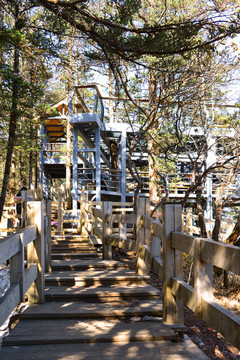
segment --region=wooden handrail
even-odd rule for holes
[[[211,264],[227,271],[230,271],[240,276],[240,247],[235,246],[214,241],[210,239],[200,238],[194,237],[189,235],[178,233],[172,233],[172,247],[183,252],[188,254],[194,257],[194,245],[196,240],[200,241],[201,251],[201,260],[207,263]]]
[[[0,263],[3,263],[10,259],[10,286],[4,295],[0,299],[0,325],[4,322],[19,303],[24,300],[26,293],[27,295],[29,304],[36,303],[44,303],[44,282],[45,262],[47,262],[45,249],[49,242],[48,221],[46,221],[48,211],[46,210],[46,215],[44,219],[44,201],[30,201],[26,203],[27,213],[26,222],[28,226],[14,234],[6,237],[0,240]],[[25,249],[27,246],[27,251],[25,255]]]
[[[26,246],[29,242],[34,241],[37,237],[37,229],[36,225],[31,225],[16,233],[6,237],[1,240],[0,241],[0,264],[4,263],[5,262],[13,256],[17,254],[17,253],[21,251],[21,241],[23,241],[23,246]]]
[[[124,214],[127,208],[124,204],[123,214],[119,203],[118,213],[114,213],[112,204],[97,203],[101,208],[96,209],[93,202],[91,206],[93,216],[92,220],[92,232],[101,237],[105,252],[109,257],[111,245],[137,252],[137,272],[144,273],[148,267],[163,280],[164,318],[165,322],[176,322],[181,320],[182,304],[184,304],[194,311],[196,315],[225,336],[227,340],[236,346],[240,348],[240,319],[229,311],[215,303],[212,299],[212,287],[211,278],[213,265],[240,275],[240,247],[230,245],[181,233],[181,223],[182,215],[180,205],[166,205],[162,208],[163,218],[162,223],[150,217],[148,212],[150,208],[147,204],[147,199],[141,198],[138,206],[138,215]],[[195,276],[194,287],[190,286],[181,279],[182,267],[182,253],[190,254],[194,259]],[[136,241],[130,240],[120,234],[114,234],[112,224],[117,224],[118,229],[123,229],[126,224],[136,225],[137,235]],[[97,219],[101,220],[101,229]]]

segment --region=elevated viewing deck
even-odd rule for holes
[[[137,185],[136,179],[131,175],[128,163],[129,145],[134,135],[141,129],[139,124],[120,122],[111,122],[104,114],[104,101],[110,100],[101,95],[97,85],[76,85],[69,99],[64,99],[54,106],[59,113],[57,117],[50,117],[43,120],[41,129],[42,141],[42,149],[40,159],[40,179],[43,186],[45,197],[52,197],[52,182],[59,178],[63,183],[68,182],[69,192],[71,187],[71,208],[78,209],[81,194],[87,194],[88,200],[99,201],[132,201]],[[187,155],[179,150],[177,157],[176,170],[174,174],[166,175],[168,192],[166,195],[166,187],[160,181],[158,185],[159,198],[163,198],[167,195],[169,202],[180,203],[188,193],[187,207],[197,199],[195,190],[187,193],[192,183],[193,176],[192,164]],[[141,179],[140,195],[149,197],[149,185],[154,183],[149,174],[149,155],[146,141],[142,140],[141,144],[137,145],[131,155],[132,166],[137,170],[137,175]],[[228,173],[224,174],[216,169],[209,173],[202,191],[203,205],[206,210],[206,217],[212,220],[212,204],[217,197],[219,186],[219,180],[225,176],[227,182]],[[225,206],[236,206],[240,205],[239,177],[229,185],[224,201]],[[226,130],[224,126],[216,125],[213,130],[212,135],[216,137],[224,135],[229,140],[234,134],[231,129]],[[216,148],[219,155],[223,151],[221,143],[222,139],[211,148],[208,157],[208,162],[211,158],[216,158]],[[203,136],[202,131],[194,127],[190,131],[196,142]],[[191,156],[198,158],[198,166],[202,167],[203,157],[199,157],[192,152]],[[189,142],[189,149],[193,146]]]
[[[82,192],[88,194],[89,199],[102,200],[114,197],[117,201],[124,201],[132,198],[134,189],[136,185],[129,175],[127,169],[127,158],[128,154],[127,141],[127,137],[139,130],[139,125],[130,125],[126,123],[111,123],[104,121],[104,114],[103,99],[96,85],[90,85],[88,86],[75,86],[74,91],[67,105],[65,101],[56,104],[56,108],[60,113],[60,117],[45,119],[42,128],[43,139],[42,146],[41,165],[42,181],[46,188],[49,188],[49,180],[56,178],[60,178],[64,179],[66,176],[66,166],[67,160],[70,164],[72,177],[73,199],[74,208],[77,208],[77,200]],[[147,165],[147,153],[138,150],[133,154],[132,159],[140,169]],[[95,91],[95,98],[93,108],[91,112],[80,92],[82,91]],[[73,129],[73,137],[72,144],[67,144],[66,118]],[[145,194],[148,190],[148,172],[145,171],[146,175],[145,177],[146,183],[141,191]],[[98,112],[98,105],[100,102],[100,112]]]

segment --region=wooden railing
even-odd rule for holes
[[[74,86],[74,90],[69,100],[68,106],[71,114],[75,112],[88,113],[92,112],[95,113],[99,112],[99,116],[102,123],[103,121],[104,111],[103,98],[96,84],[90,84],[86,85],[78,85]],[[80,92],[87,89],[88,90],[93,89],[94,93],[95,93],[94,100],[94,104],[91,104],[91,97],[88,97],[88,103],[86,103],[86,99],[84,99],[84,95]],[[100,111],[98,110],[99,106],[98,106],[100,102]]]
[[[162,209],[162,221],[157,221],[150,217],[150,205],[148,199],[139,198],[137,215],[126,213],[126,204],[118,203],[118,212],[114,214],[112,202],[94,203],[81,202],[81,230],[91,236],[95,235],[103,245],[103,259],[109,259],[112,255],[112,245],[136,252],[136,269],[138,274],[145,274],[150,270],[158,276],[163,282],[163,293],[164,321],[170,323],[183,322],[183,304],[188,307],[200,318],[204,320],[212,327],[222,334],[228,341],[240,348],[240,318],[213,301],[213,265],[240,275],[240,248],[213,241],[192,236],[181,233],[182,229],[182,209],[180,205],[167,204]],[[191,255],[194,260],[194,288],[182,280],[183,270],[183,253]],[[136,234],[135,240],[128,237],[127,227],[132,226],[132,233]],[[121,214],[121,207],[125,207],[123,212]]]
[[[51,231],[49,215],[50,215],[50,202],[44,203],[43,201],[27,202],[26,221],[26,227],[20,231],[4,238],[0,240],[0,264],[5,263],[8,259],[10,263],[10,286],[4,295],[0,299],[0,324],[2,324],[20,302],[24,300],[26,293],[29,304],[44,302],[44,272],[50,270],[51,242]]]
[[[49,158],[53,158],[66,157],[66,150],[67,146],[66,143],[62,142],[58,143],[56,142],[52,142],[54,143],[43,143],[42,145],[43,149],[43,156]]]

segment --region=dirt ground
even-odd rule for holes
[[[204,322],[195,317],[192,311],[185,307],[184,310],[184,321],[187,328],[187,334],[192,340],[210,359],[217,360],[240,360],[240,349],[236,348],[223,338],[223,336],[210,327]],[[223,274],[214,275],[214,301],[221,305],[240,317],[240,283],[239,278],[235,278],[233,274],[229,274],[229,286],[227,290],[223,285]],[[121,249],[116,249],[114,252],[114,259],[119,260],[124,262],[125,266],[133,270],[135,269],[135,254]],[[161,290],[162,290],[162,283],[156,275],[150,273],[151,277],[152,285]],[[189,276],[190,264],[186,263],[184,270],[184,275],[185,281],[189,280],[191,286],[192,276]]]

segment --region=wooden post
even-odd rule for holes
[[[24,278],[23,280],[24,274],[24,234],[20,234],[20,251],[10,258],[10,286],[15,283],[19,284],[20,286],[20,301],[24,301],[25,294],[24,293],[23,284]]]
[[[103,259],[112,259],[112,246],[108,244],[108,235],[109,237],[112,233],[112,224],[111,224],[105,220],[106,215],[108,214],[112,214],[112,203],[110,202],[103,202],[102,205],[103,218],[102,221],[102,232],[103,236],[102,240],[103,246]]]
[[[87,216],[86,207],[86,194],[84,193],[82,193],[80,199],[80,234],[83,235],[87,235],[89,234],[88,229],[88,224],[90,220],[88,214]],[[87,229],[86,226],[86,222],[87,224]],[[90,230],[92,231],[92,229]],[[92,234],[92,232],[90,233]]]
[[[124,224],[123,219],[124,216],[123,216],[125,213],[125,211],[122,211],[122,214],[121,219],[119,225],[119,237],[122,241],[123,240],[127,239],[127,226],[128,225]]]
[[[37,239],[29,244],[27,248],[27,261],[29,265],[37,262],[38,269],[38,273],[37,277],[35,281],[29,289],[27,293],[29,304],[39,303],[43,303],[45,299],[44,292],[44,273],[45,267],[44,260],[45,256],[44,249],[44,228],[43,230],[44,222],[44,206],[43,201],[38,201],[34,202],[28,202],[27,207],[27,225],[37,224]]]
[[[161,254],[160,248],[161,246],[161,241],[160,237],[153,235],[154,230],[153,229],[153,224],[151,224],[151,235],[150,248],[151,254],[152,256],[160,258]]]
[[[174,276],[182,277],[182,253],[172,248],[171,243],[171,232],[181,232],[182,222],[182,209],[181,205],[176,205],[168,204],[163,206],[163,267],[164,271],[163,280],[163,318],[166,323],[170,323],[183,322],[183,307],[181,302],[174,298],[172,294],[171,287],[171,278]]]
[[[93,236],[94,234],[94,228],[97,227],[97,220],[93,213],[89,215],[92,215],[91,216],[91,227],[90,232]],[[88,204],[89,210],[92,210],[93,206],[93,205]],[[102,207],[102,202],[101,204],[101,209]],[[87,213],[89,214],[89,212]]]
[[[145,235],[145,230],[143,227],[142,215],[146,215],[146,208],[148,208],[148,205],[149,199],[138,197],[137,214],[136,235],[136,271],[138,275],[144,275],[148,273],[148,269],[147,264],[144,259],[143,256],[143,246],[146,242]]]
[[[44,227],[45,245],[45,271],[47,272],[51,272],[51,200],[46,200],[45,204],[44,219],[45,219],[44,223]]]
[[[195,300],[194,301],[195,307],[194,311],[196,316],[200,318],[202,317],[202,303],[201,299],[205,297],[205,298],[209,300],[213,298],[213,265],[205,262],[201,260],[201,250],[204,239],[199,238],[195,238],[194,245],[194,296]]]
[[[63,194],[61,189],[59,189],[58,192],[58,230],[59,232],[63,231]]]

